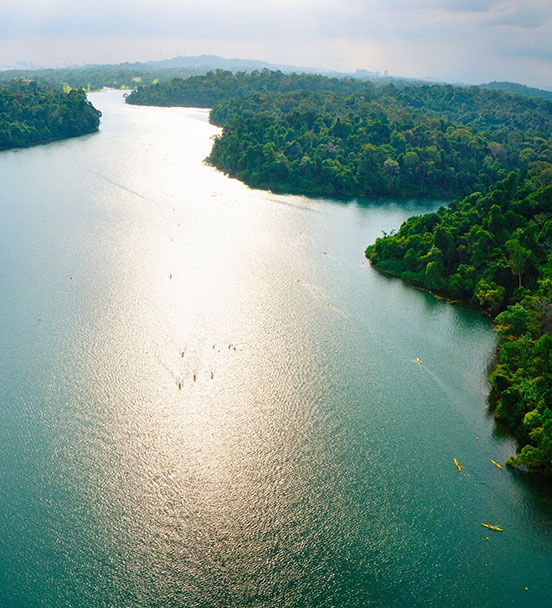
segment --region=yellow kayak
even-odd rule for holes
[[[490,458],[490,462],[495,466],[500,469],[504,468],[502,466],[502,465],[495,461],[491,459]]]
[[[456,466],[458,470],[458,471],[462,471],[462,467],[456,458],[453,459]]]
[[[497,526],[489,524],[483,523],[482,522],[482,526],[492,530],[499,531],[503,531],[503,529]]]

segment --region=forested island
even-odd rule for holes
[[[0,87],[0,151],[17,147],[26,147],[94,132],[98,130],[101,114],[87,99],[84,91],[76,89],[67,91],[34,81],[14,80]]]
[[[384,83],[267,71],[234,74],[221,70],[208,74],[139,88],[127,97],[128,104],[211,107],[211,121],[223,128],[207,160],[221,170],[253,186],[307,194],[339,196],[381,195],[454,199],[452,203],[431,214],[408,219],[397,232],[381,237],[365,251],[374,267],[441,296],[473,305],[494,318],[500,342],[490,376],[492,391],[490,403],[495,415],[520,441],[520,450],[508,463],[521,470],[552,475],[552,105],[548,91],[535,94],[525,87],[496,83],[481,88],[421,83]]]

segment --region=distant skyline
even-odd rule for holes
[[[200,4],[187,0],[97,0],[93,3],[79,3],[74,0],[20,0],[12,4],[4,2],[0,9],[0,67],[25,63],[45,67],[158,60],[181,55],[193,56],[205,54],[346,72],[362,69],[399,76],[476,84],[503,79],[552,91],[552,2],[545,0],[242,0],[229,4],[226,0],[203,0]]]

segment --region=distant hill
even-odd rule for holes
[[[480,85],[481,88],[492,90],[501,90],[510,93],[512,93],[540,99],[552,100],[552,91],[545,90],[526,86],[526,85],[504,81],[495,81]]]
[[[82,88],[87,91],[98,90],[104,87],[127,89],[175,79],[201,75],[220,69],[234,73],[260,71],[267,69],[271,71],[279,71],[285,74],[317,74],[330,77],[345,78],[352,78],[360,80],[375,80],[381,83],[430,85],[447,83],[388,75],[361,69],[351,72],[341,72],[311,67],[269,63],[264,61],[234,58],[225,58],[214,55],[200,55],[198,56],[179,56],[158,61],[134,62],[126,62],[118,64],[89,64],[85,65],[53,68],[27,67],[15,69],[0,69],[0,82],[18,79],[32,79],[56,85],[66,85],[73,88]],[[483,89],[498,90],[539,99],[552,100],[552,91],[548,91],[510,82],[492,82],[478,86]],[[459,84],[455,86],[474,86],[469,84]]]
[[[98,90],[104,87],[126,89],[131,89],[141,86],[175,79],[201,75],[220,69],[234,73],[260,71],[265,69],[287,73],[297,73],[320,74],[327,76],[344,77],[348,74],[308,67],[271,64],[263,61],[236,59],[229,59],[212,55],[191,56],[181,56],[159,61],[155,61],[114,64],[93,64],[55,68],[12,69],[0,70],[0,82],[21,79],[29,79],[75,88],[82,88],[87,91]],[[366,77],[363,71],[362,78]]]
[[[201,69],[207,71],[222,69],[233,72],[242,71],[246,72],[250,71],[266,69],[274,71],[278,70],[287,73],[291,72],[310,73],[319,73],[337,75],[339,72],[303,66],[298,66],[279,64],[273,64],[263,61],[234,58],[225,58],[214,55],[202,55],[198,56],[180,56],[168,59],[157,61],[151,61],[133,65],[142,66],[146,69],[156,70],[175,69],[182,68],[196,70]]]

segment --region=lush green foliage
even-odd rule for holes
[[[329,78],[318,75],[290,74],[268,71],[235,74],[220,70],[206,75],[139,88],[127,98],[128,103],[212,107],[211,121],[223,127],[222,135],[215,140],[209,160],[213,165],[253,186],[315,194],[355,196],[380,195],[443,197],[463,196],[475,191],[483,191],[513,170],[533,170],[532,165],[552,162],[552,103],[499,91],[428,84],[381,84],[349,78]]]
[[[248,60],[230,59],[209,55],[204,55],[195,57],[175,57],[171,59],[138,63],[124,63],[109,65],[90,65],[61,68],[23,68],[0,71],[0,82],[18,79],[35,80],[48,83],[56,86],[67,86],[71,88],[81,88],[87,91],[99,90],[105,87],[119,89],[133,89],[139,86],[145,86],[160,82],[170,81],[175,78],[187,78],[218,69],[229,70],[233,72],[250,71],[257,69],[263,69],[271,65],[264,62]]]
[[[546,266],[552,243],[552,186],[532,188],[533,181],[540,182],[547,178],[541,174],[535,181],[528,177],[519,184],[515,174],[510,174],[506,179],[493,186],[487,194],[475,193],[460,201],[455,201],[447,208],[441,207],[436,213],[412,218],[404,222],[396,234],[383,236],[367,249],[367,255],[375,266],[385,271],[402,276],[415,285],[462,300],[469,300],[490,313],[497,313],[526,289],[536,290],[542,269]],[[552,185],[552,173],[547,180]]]
[[[408,219],[396,233],[379,238],[365,252],[375,267],[401,277],[418,286],[461,300],[468,301],[495,316],[499,342],[496,365],[490,377],[496,416],[520,438],[523,448],[510,463],[524,469],[552,474],[552,303],[552,175],[549,171],[539,175],[533,173],[521,181],[513,174],[490,189],[487,195],[476,193],[435,213]]]
[[[67,92],[44,85],[38,85],[35,81],[11,81],[0,88],[0,150],[16,147],[24,147],[93,132],[98,129],[101,113],[93,107],[82,90],[73,89]]]
[[[532,132],[516,132],[517,137],[510,137],[512,131],[502,130],[506,120],[499,116],[501,130],[479,131],[472,126],[460,126],[430,110],[420,101],[423,111],[404,104],[404,99],[395,87],[383,87],[376,96],[333,93],[287,93],[248,97],[241,101],[226,101],[215,105],[212,111],[212,121],[224,125],[223,134],[215,141],[209,160],[213,165],[251,185],[306,193],[353,196],[382,195],[437,197],[464,196],[475,190],[483,191],[510,171],[528,168],[532,162],[552,162],[552,142],[542,139],[540,125]],[[547,109],[546,124],[552,126],[552,106]],[[425,92],[431,100],[435,91],[429,90]],[[453,114],[449,108],[440,114]],[[537,112],[529,112],[533,118]]]
[[[496,417],[504,422],[521,440],[521,449],[508,463],[525,470],[552,475],[552,333],[552,263],[543,271],[538,290],[530,293],[496,317],[497,329],[500,339],[496,365],[491,374],[492,396]]]
[[[175,78],[169,81],[159,82],[153,85],[140,87],[127,96],[127,103],[141,105],[211,107],[221,101],[244,99],[252,95],[303,91],[314,92],[347,91],[351,93],[375,88],[372,83],[355,79],[330,78],[322,75],[287,73],[265,69],[261,71],[231,73],[231,71],[218,69],[203,75],[193,76],[187,79]],[[234,113],[233,107],[230,119]]]
[[[156,78],[138,67],[123,66],[91,66],[80,68],[52,68],[32,70],[7,70],[0,73],[0,83],[15,80],[31,80],[50,85],[55,88],[82,89],[89,92],[100,90],[104,88],[131,89],[144,82],[151,84]]]
[[[498,82],[494,81],[483,85],[482,88],[497,90],[538,98],[552,100],[552,91],[544,90],[527,86],[521,84],[503,81]]]

